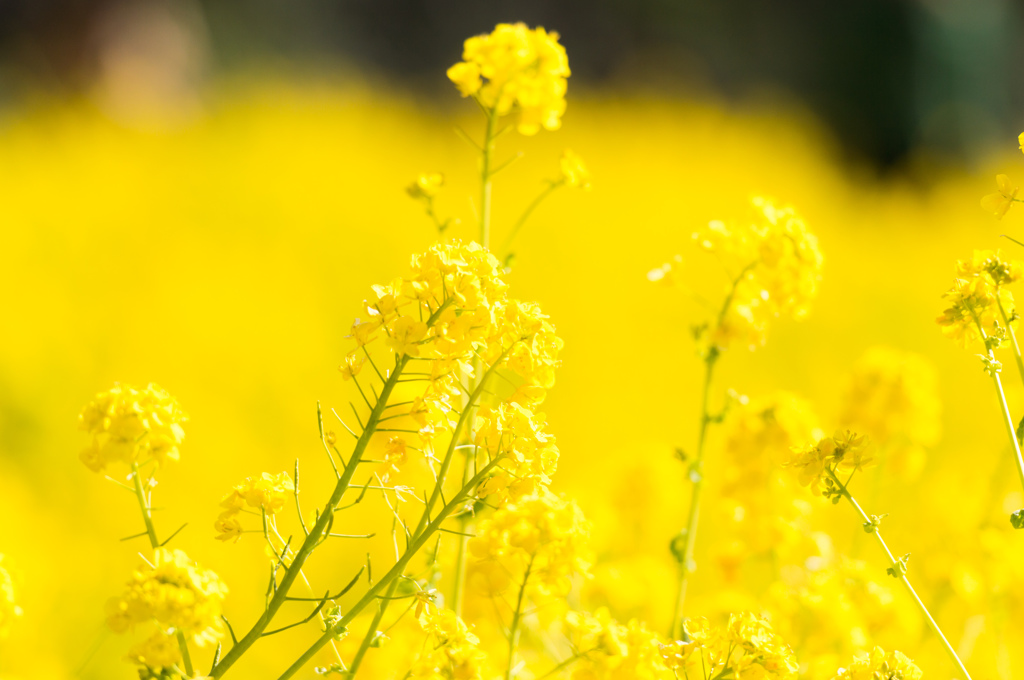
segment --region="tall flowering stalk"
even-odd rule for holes
[[[692,491],[685,527],[673,541],[672,550],[678,564],[678,589],[669,630],[672,636],[684,636],[684,607],[690,575],[694,569],[694,555],[704,480],[704,463],[709,426],[722,418],[711,411],[710,398],[714,370],[724,351],[734,345],[745,345],[752,349],[765,343],[769,323],[780,317],[802,318],[809,313],[810,303],[817,291],[823,259],[815,237],[792,208],[778,208],[769,200],[759,197],[752,200],[752,218],[731,225],[715,220],[692,236],[699,247],[715,256],[725,271],[727,281],[723,300],[717,314],[709,321],[694,328],[694,335],[704,367],[696,449],[687,469]],[[676,265],[669,263],[649,273],[649,280],[677,283]]]
[[[978,350],[985,372],[991,377],[999,403],[1001,417],[1012,448],[1019,480],[1024,490],[1024,458],[1022,454],[1020,436],[1014,425],[1001,380],[1002,364],[996,358],[995,350],[1007,344],[1011,345],[1021,378],[1024,382],[1024,364],[1014,330],[1019,318],[1011,292],[1006,287],[1022,278],[1024,270],[1020,263],[1005,260],[995,251],[976,251],[971,260],[962,260],[957,263],[955,285],[943,296],[947,306],[937,321],[945,335],[965,349]],[[1010,517],[1015,528],[1024,528],[1024,510],[1019,510]]]
[[[874,536],[888,559],[887,574],[900,581],[915,602],[932,631],[941,641],[950,658],[966,679],[970,680],[970,676],[963,663],[912,585],[907,577],[909,554],[896,558],[881,534],[880,526],[886,515],[868,515],[849,491],[849,485],[856,473],[873,462],[864,436],[847,431],[822,439],[814,444],[795,449],[793,457],[787,464],[796,474],[800,483],[811,488],[813,492],[828,499],[835,505],[845,498],[862,519],[864,531]],[[858,673],[849,672],[838,677],[859,677]]]

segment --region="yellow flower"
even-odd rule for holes
[[[411,198],[418,200],[428,200],[433,199],[444,185],[445,180],[443,174],[434,172],[434,173],[421,173],[414,182],[407,186],[406,191]]]
[[[478,648],[480,640],[453,611],[441,609],[433,613],[428,613],[420,617],[420,624],[428,636],[428,642],[415,660],[412,669],[404,676],[412,680],[477,680],[493,677],[488,667],[486,654]]]
[[[983,334],[997,347],[1004,341],[1003,312],[1010,319],[1014,317],[1015,308],[1012,294],[1005,288],[997,284],[988,273],[984,272],[956,280],[956,285],[943,296],[947,306],[937,321],[945,335],[962,347],[984,350]],[[969,273],[961,261],[958,266],[959,273]]]
[[[824,438],[812,445],[795,448],[792,456],[785,466],[796,470],[800,485],[810,486],[815,493],[820,493],[823,486],[830,488],[829,484],[832,476],[841,473],[850,474],[869,465],[873,461],[868,452],[867,438],[847,430],[837,432],[831,437]]]
[[[142,390],[119,384],[107,391],[99,394],[83,409],[79,417],[80,428],[92,435],[91,445],[80,454],[80,459],[93,471],[100,472],[112,462],[122,462],[126,464],[143,463],[151,459],[160,465],[167,460],[179,460],[179,446],[184,438],[183,424],[188,420],[176,400],[155,384],[151,383]]]
[[[741,343],[753,348],[764,344],[769,322],[778,317],[804,318],[809,312],[811,302],[817,293],[823,261],[816,237],[792,208],[779,208],[768,199],[757,197],[752,199],[753,215],[751,219],[735,224],[713,221],[704,229],[692,235],[699,247],[715,254],[730,278],[726,291],[728,306],[712,328],[708,339],[714,345],[722,349],[734,343]]]
[[[563,182],[568,186],[582,189],[588,191],[591,189],[590,177],[589,171],[580,157],[569,149],[565,149],[560,160],[560,164]]]
[[[222,631],[221,608],[228,589],[213,571],[204,569],[189,559],[183,551],[156,548],[152,563],[147,562],[134,572],[123,595],[108,602],[107,623],[113,631],[121,633],[138,624],[154,622],[165,628],[172,628],[180,631],[200,646],[218,640]]]
[[[4,555],[0,552],[0,639],[6,637],[14,620],[22,614],[21,608],[16,604],[13,580],[10,574],[3,565]]]
[[[382,483],[388,483],[391,473],[396,473],[400,471],[400,466],[404,464],[407,460],[407,445],[405,440],[400,437],[391,437],[385,446],[384,455],[384,461],[378,466],[377,473]]]
[[[651,680],[663,678],[667,680],[673,677],[666,662],[663,646],[657,635],[650,631],[639,621],[632,620],[625,626],[611,617],[607,609],[601,608],[593,614],[573,611],[566,614],[564,621],[566,633],[575,649],[579,650],[581,657],[573,666],[573,672],[571,676],[574,680],[621,679]]]
[[[1018,187],[1013,186],[1008,176],[1003,174],[996,176],[997,189],[996,193],[988,194],[982,197],[980,204],[983,209],[994,214],[999,220],[1008,212],[1016,198],[1018,191]]]
[[[426,323],[404,316],[396,319],[388,329],[388,345],[396,354],[416,357],[420,355],[419,343],[426,336],[428,329]]]
[[[839,670],[833,680],[920,680],[923,676],[922,671],[907,657],[897,650],[887,654],[881,647],[875,647],[870,654],[855,659],[850,667]]]
[[[343,364],[338,367],[345,381],[355,378],[359,373],[366,360],[365,356],[357,356],[355,352],[351,352],[346,356]]]
[[[589,537],[589,526],[577,504],[554,494],[546,489],[539,489],[537,493],[517,500],[499,509],[488,519],[482,522],[469,545],[471,553],[484,568],[471,574],[479,589],[493,596],[512,583],[520,584],[528,577],[528,591],[533,598],[565,595],[570,590],[572,577],[588,573],[591,559],[586,544]],[[495,564],[507,577],[496,581],[492,579]]]
[[[150,671],[150,675],[142,675],[142,677],[161,677],[162,671],[171,669],[181,661],[181,653],[178,641],[174,635],[170,635],[159,630],[142,642],[132,647],[125,659]],[[181,677],[176,675],[172,677]]]
[[[546,32],[543,28],[529,29],[524,23],[498,24],[492,33],[467,39],[464,44],[463,60],[448,69],[447,74],[463,96],[474,96],[489,110],[499,116],[507,114],[515,107],[519,110],[518,131],[525,135],[532,135],[541,129],[554,130],[559,129],[565,106],[565,94],[570,73],[565,49],[558,43],[559,34]]]
[[[221,505],[225,509],[215,522],[215,528],[218,533],[216,539],[224,541],[232,540],[237,542],[244,530],[236,516],[247,506],[267,515],[269,519],[281,511],[294,494],[294,484],[287,472],[282,472],[276,475],[265,473],[258,477],[249,477],[233,487],[232,491],[222,500]]]

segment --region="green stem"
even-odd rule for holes
[[[557,189],[564,185],[564,179],[554,182],[550,182],[546,188],[534,199],[524,211],[512,228],[501,249],[500,259],[504,261],[510,253],[510,249],[513,241],[532,213],[543,201]]]
[[[991,374],[1000,404],[1005,426],[1015,454],[1015,460],[1020,483],[1024,489],[1024,458],[1021,451],[1020,443],[1017,438],[1016,431],[1001,382],[998,371],[992,371]],[[988,337],[975,311],[969,308],[973,317],[986,349],[988,360],[996,362],[994,352],[988,348]]]
[[[481,185],[480,230],[480,244],[487,250],[490,246],[492,186],[491,166],[494,147],[495,132],[498,119],[496,107],[484,110],[487,116],[487,125],[483,144],[481,148],[482,152]]]
[[[385,612],[393,596],[401,579],[396,578],[391,583],[383,598],[378,602],[378,610],[373,619],[357,651],[349,668],[348,677],[354,678],[375,636]]]
[[[691,476],[693,486],[685,534],[685,546],[679,561],[677,593],[669,633],[670,638],[676,639],[683,635],[683,611],[695,548],[695,540],[699,517],[699,507],[703,484],[703,462],[707,430],[710,423],[709,402],[713,370],[719,356],[717,350],[712,349],[705,359],[705,376],[703,386],[701,413],[696,456],[691,467]]]
[[[519,633],[519,629],[521,621],[526,588],[533,564],[533,558],[531,557],[524,574],[519,590],[517,600],[509,633],[508,644],[508,656],[505,676],[505,680],[511,680],[513,670],[515,663],[516,650],[518,645]]]
[[[966,680],[971,680],[970,676],[964,665],[930,613],[905,574],[900,573],[899,579],[914,599],[927,621],[933,632],[939,637],[951,659],[960,670]],[[865,524],[871,524],[871,519],[852,496],[845,485],[838,478],[831,469],[826,469],[826,471],[840,490],[842,495],[852,506],[860,516]],[[885,553],[894,569],[897,567],[897,560],[882,537],[878,528],[876,526],[872,532]]]
[[[1016,336],[1009,319],[1001,302],[998,298],[998,290],[997,293],[997,304],[1002,318],[1010,338],[1013,351],[1019,374],[1024,384],[1024,360]]]
[[[176,633],[178,643],[182,656],[184,666],[189,678],[193,678],[194,670],[189,649],[187,643],[187,641],[182,631],[179,629]]]
[[[152,548],[155,549],[159,547],[159,543],[156,533],[151,514],[151,510],[147,501],[142,484],[138,463],[132,462],[132,468],[135,494],[143,517],[148,537]]]
[[[336,625],[336,629],[340,629],[352,621],[385,587],[402,574],[407,564],[417,552],[425,546],[427,542],[445,520],[462,504],[468,493],[480,483],[503,458],[497,457],[479,470],[465,487],[459,491],[456,495],[424,529],[418,538],[411,542],[404,554],[386,574],[364,594],[362,598],[345,613]],[[333,630],[323,633],[278,679],[285,680],[290,678],[312,659],[333,636]]]
[[[460,519],[460,530],[461,534],[459,538],[454,573],[451,602],[451,608],[454,613],[461,618],[462,614],[463,597],[468,553],[468,544],[471,525],[471,514],[467,511]],[[475,447],[471,452],[467,452],[463,472],[463,486],[468,482],[470,475],[470,466],[471,460],[475,459],[476,452]]]
[[[367,420],[366,425],[332,494],[316,522],[295,555],[264,612],[246,635],[236,643],[211,671],[212,678],[220,678],[261,636],[287,598],[289,590],[301,571],[307,558],[319,544],[336,508],[349,487],[352,478],[386,408],[391,394],[409,359],[408,355],[403,355],[383,385],[376,403]],[[327,635],[324,644],[332,637]]]

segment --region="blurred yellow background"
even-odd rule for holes
[[[316,402],[346,410],[349,394],[336,369],[348,348],[344,338],[370,286],[404,273],[409,256],[435,241],[434,228],[402,190],[420,171],[443,171],[450,183],[438,200],[439,213],[462,216],[461,238],[473,238],[476,156],[453,132],[453,121],[478,137],[481,121],[469,102],[442,111],[385,90],[326,82],[235,85],[193,118],[131,126],[113,122],[88,103],[32,106],[4,113],[0,135],[0,549],[9,558],[24,615],[0,649],[0,677],[31,679],[132,677],[121,657],[132,640],[105,632],[103,603],[120,589],[144,544],[117,540],[142,530],[132,496],[87,470],[76,458],[87,438],[75,428],[78,411],[95,393],[119,381],[142,385],[152,380],[174,394],[190,417],[181,461],[164,469],[155,496],[162,535],[189,522],[174,543],[220,574],[231,590],[225,609],[238,629],[256,617],[264,585],[263,552],[255,540],[229,546],[212,540],[219,499],[242,477],[304,464],[303,491],[311,504],[328,484],[316,427]],[[562,190],[541,207],[519,238],[511,281],[513,297],[540,302],[565,340],[564,364],[544,408],[562,451],[555,489],[575,495],[592,521],[598,554],[615,546],[615,517],[628,505],[644,520],[634,539],[657,570],[673,573],[667,543],[683,524],[688,487],[672,449],[694,446],[701,366],[688,335],[694,312],[677,293],[648,283],[646,271],[683,252],[685,276],[706,277],[710,267],[688,254],[689,232],[710,219],[737,215],[753,192],[795,205],[819,237],[826,260],[822,288],[809,320],[777,324],[762,351],[733,351],[722,363],[715,400],[729,387],[753,396],[784,388],[811,400],[827,431],[835,425],[850,368],[867,347],[885,345],[924,354],[938,368],[944,435],[914,483],[885,479],[867,511],[890,513],[886,535],[898,553],[911,552],[921,589],[978,678],[1024,673],[1024,653],[999,645],[991,599],[1024,594],[1020,582],[974,596],[954,574],[982,568],[986,558],[971,542],[990,513],[1010,533],[1004,514],[1023,505],[1016,483],[992,388],[976,359],[943,338],[935,322],[956,261],[980,247],[1019,253],[1000,233],[1024,237],[1019,213],[997,222],[977,206],[996,172],[1012,171],[1022,160],[1012,147],[980,169],[951,168],[882,181],[840,162],[827,135],[801,111],[732,111],[717,103],[572,94],[561,132],[500,139],[499,160],[521,149],[526,156],[495,179],[495,237],[498,242],[546,177],[557,177],[560,152],[568,146],[585,158],[595,180],[592,193]],[[886,565],[849,509],[815,501],[815,516],[844,550],[852,549],[880,575]],[[689,609],[715,611],[719,577],[704,557],[716,528],[702,525]],[[282,665],[274,650],[303,648],[312,633],[298,629],[259,644],[234,674],[249,678]],[[933,677],[949,677],[951,666],[922,628],[895,642]],[[318,558],[317,577],[343,583],[363,557],[363,547]],[[654,630],[666,627],[672,593],[647,593]],[[1013,410],[1022,413],[1024,392],[1014,374],[1005,374]],[[968,563],[957,573],[950,552]],[[373,549],[387,556],[387,536]]]

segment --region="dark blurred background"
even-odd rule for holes
[[[919,148],[953,160],[972,160],[994,148],[1006,147],[1024,126],[1024,69],[1024,6],[1008,0],[569,0],[472,1],[468,0],[225,0],[158,2],[94,0],[0,0],[0,99],[7,108],[40,93],[72,98],[84,92],[106,92],[110,98],[146,96],[156,105],[176,106],[200,95],[214,78],[271,67],[293,73],[351,68],[423,96],[450,95],[443,70],[459,58],[462,39],[491,29],[498,21],[521,21],[559,31],[570,55],[574,87],[611,92],[662,92],[671,96],[714,95],[742,103],[773,98],[794,101],[812,111],[831,128],[849,155],[884,169],[899,168]]]

